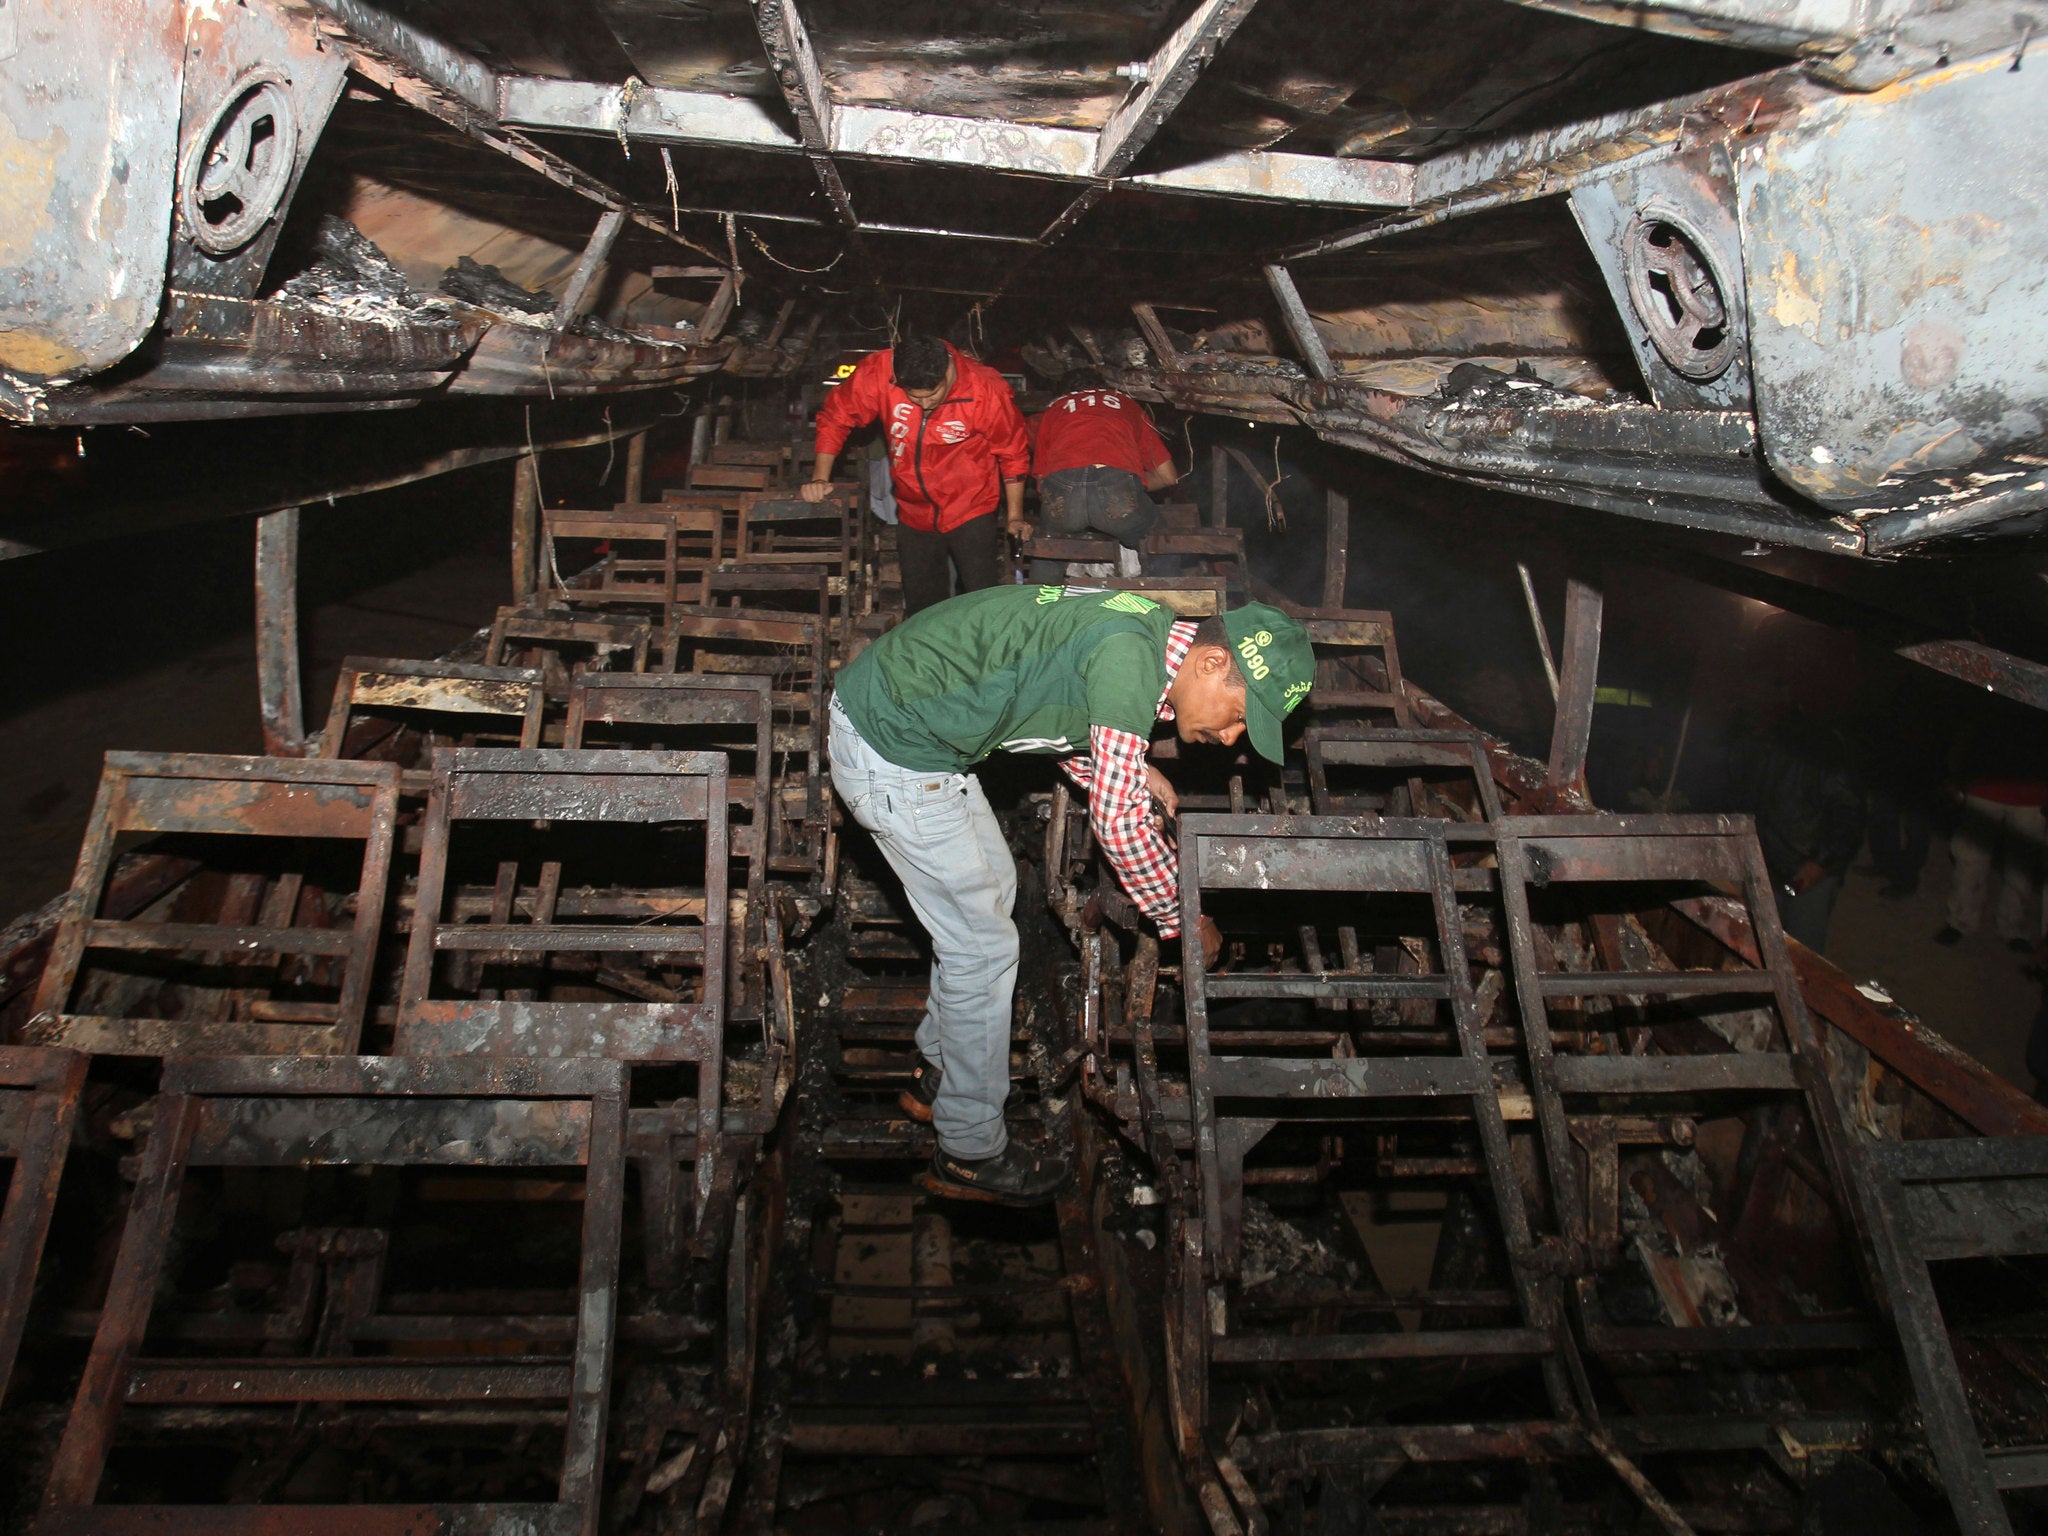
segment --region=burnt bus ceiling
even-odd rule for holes
[[[2048,33],[2048,0],[1641,0],[1116,0],[1078,6],[807,0],[271,0],[191,12],[175,86],[140,67],[156,41],[38,0],[49,13],[0,87],[0,114],[23,143],[62,144],[34,257],[0,293],[0,415],[60,427],[303,411],[415,408],[450,394],[616,393],[802,366],[748,351],[736,323],[795,301],[795,333],[824,339],[851,308],[1016,348],[1053,373],[1099,355],[1135,394],[1183,409],[1308,428],[1326,441],[1489,486],[1623,515],[1840,553],[1877,554],[2034,530],[2048,514],[2047,83],[2021,64],[2030,38]],[[276,178],[230,177],[276,204],[239,246],[193,225],[226,145],[269,145]],[[372,304],[321,276],[328,216],[345,221],[411,285]],[[238,90],[284,61],[289,84],[264,86],[297,122],[285,154],[229,112]],[[112,123],[134,167],[126,229],[92,212]],[[497,267],[516,289],[452,311],[437,293],[465,260]],[[119,45],[122,71],[92,64]]]

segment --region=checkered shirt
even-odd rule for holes
[[[1151,817],[1147,772],[1147,739],[1130,732],[1097,725],[1091,727],[1091,753],[1063,758],[1060,765],[1070,778],[1089,794],[1091,827],[1127,893],[1165,939],[1180,933],[1177,855]],[[1160,697],[1156,717],[1163,721],[1175,718],[1166,696],[1191,646],[1196,625],[1177,621],[1170,628],[1164,659],[1169,682]]]

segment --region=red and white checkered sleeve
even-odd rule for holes
[[[1059,759],[1059,766],[1072,783],[1085,792],[1092,789],[1095,779],[1093,759],[1086,754],[1076,754]]]
[[[1180,930],[1177,856],[1152,820],[1146,770],[1147,741],[1133,733],[1098,725],[1090,727],[1094,784],[1090,793],[1090,822],[1097,839],[1131,899],[1155,923],[1162,938],[1176,937]]]

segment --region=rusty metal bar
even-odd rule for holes
[[[624,208],[607,208],[600,216],[561,294],[553,316],[554,329],[563,330],[578,315],[625,222],[626,214]]]
[[[1553,786],[1581,786],[1592,725],[1600,647],[1603,600],[1601,590],[1573,577],[1567,584],[1565,633],[1556,717],[1546,779]]]
[[[514,602],[523,602],[537,590],[538,580],[537,553],[540,534],[541,501],[537,463],[534,454],[522,452],[516,460],[511,518],[511,582]]]
[[[1114,110],[1100,132],[1092,173],[1101,179],[1122,177],[1189,93],[1203,69],[1251,11],[1257,0],[1203,0],[1134,75],[1137,85],[1128,98]]]
[[[260,515],[256,520],[255,594],[259,704],[266,753],[283,756],[300,756],[306,751],[298,633],[298,560],[300,508],[294,507]]]
[[[1314,378],[1325,381],[1335,377],[1336,371],[1329,353],[1309,313],[1287,268],[1279,263],[1265,263],[1263,270],[1286,327]],[[1325,606],[1341,606],[1341,595],[1331,598],[1326,589]],[[1335,499],[1338,493],[1331,491],[1329,495]]]

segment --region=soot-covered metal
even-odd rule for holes
[[[902,1108],[930,954],[879,854],[830,794],[826,702],[835,672],[902,617],[900,551],[863,477],[803,500],[807,420],[856,347],[920,328],[1053,381],[1077,366],[1187,416],[1268,424],[1474,485],[1568,505],[1605,541],[1619,516],[1687,531],[1723,584],[1861,631],[1924,666],[2039,704],[2043,669],[1956,627],[1746,567],[1729,541],[1864,558],[2035,532],[2048,504],[2034,9],[1908,0],[1389,0],[1118,0],[1081,11],[727,0],[273,0],[94,13],[32,0],[0,6],[1,406],[16,489],[0,520],[6,559],[208,517],[255,513],[262,754],[110,753],[68,895],[0,931],[0,1521],[30,1532],[1185,1532],[2026,1531],[2048,1477],[2038,1258],[2048,1246],[2048,1110],[1787,935],[1747,817],[1603,812],[1586,793],[1604,607],[1596,577],[1569,583],[1548,757],[1519,757],[1406,674],[1391,613],[1351,607],[1349,505],[1332,479],[1312,579],[1248,558],[1228,486],[1279,483],[1219,435],[1206,507],[1168,505],[1118,588],[1194,618],[1255,598],[1301,619],[1317,668],[1285,761],[1172,745],[1184,924],[1222,930],[1218,962],[1158,939],[1110,874],[1081,800],[1039,777],[986,775],[1021,876],[1012,1128],[1072,1171],[1056,1200],[1020,1213],[939,1200],[911,1181],[933,1135]],[[296,603],[301,507],[497,460],[515,461],[510,602],[443,656],[348,656],[324,715],[301,699]],[[619,445],[623,494],[581,507],[542,492],[551,453]],[[1037,557],[1116,570],[1115,544],[1039,539]],[[651,471],[648,434],[687,414],[688,452]]]

